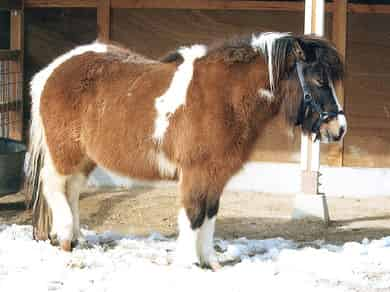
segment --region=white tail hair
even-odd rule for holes
[[[48,149],[45,139],[45,133],[40,111],[41,97],[47,81],[55,69],[68,60],[73,57],[79,55],[92,51],[92,52],[101,53],[107,52],[107,45],[96,42],[88,45],[80,46],[57,58],[46,67],[35,75],[30,83],[30,90],[32,102],[29,147],[25,166],[26,178],[26,182],[25,186],[26,196],[32,203],[33,209],[33,224],[35,228],[34,219],[34,218],[43,216],[43,214],[36,214],[36,212],[42,212],[42,206],[37,206],[44,202],[41,197],[41,176],[40,171],[43,165],[45,157],[48,153]],[[38,219],[35,220],[36,223]]]

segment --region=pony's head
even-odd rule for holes
[[[313,36],[295,36],[288,34],[267,33],[252,37],[252,45],[260,49],[268,63],[270,89],[274,95],[280,97],[287,121],[292,125],[300,125],[304,133],[313,133],[321,141],[326,143],[341,140],[345,134],[347,127],[345,115],[338,101],[335,90],[335,84],[343,78],[343,67],[341,59],[336,49],[329,41]]]

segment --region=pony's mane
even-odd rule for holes
[[[332,43],[322,38],[312,35],[300,35],[296,36],[289,33],[267,32],[262,33],[245,35],[240,37],[234,37],[224,41],[217,42],[211,45],[208,50],[208,54],[218,53],[222,55],[227,62],[249,62],[258,55],[262,55],[268,64],[268,68],[270,87],[272,91],[277,88],[281,80],[286,77],[291,66],[289,58],[293,52],[295,43],[298,43],[302,49],[305,56],[305,61],[309,63],[318,62],[325,66],[334,80],[340,80],[343,76],[343,65],[340,57],[336,49]]]
[[[250,62],[255,58],[260,55],[264,57],[268,65],[269,83],[269,88],[273,91],[278,88],[281,80],[285,79],[291,70],[291,59],[289,59],[293,51],[295,43],[298,43],[302,49],[306,57],[306,62],[319,62],[325,66],[334,80],[340,80],[343,76],[343,66],[339,55],[335,47],[328,41],[322,38],[312,35],[300,35],[296,36],[289,33],[267,32],[255,33],[236,36],[226,39],[219,40],[207,45],[207,53],[204,59],[211,56],[222,59],[225,62],[230,64],[237,63],[246,63]],[[176,62],[181,63],[183,58],[178,50],[169,53],[159,61],[163,62]]]

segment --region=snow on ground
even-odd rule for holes
[[[341,246],[330,245],[319,241],[302,245],[280,238],[261,240],[248,240],[244,238],[235,240],[215,240],[220,259],[225,265],[220,271],[214,272],[196,267],[188,268],[178,267],[170,264],[175,247],[174,239],[169,239],[155,233],[146,238],[128,236],[124,237],[108,232],[99,235],[91,231],[84,231],[90,244],[88,248],[77,248],[71,253],[64,252],[46,242],[37,242],[32,239],[32,226],[10,225],[0,225],[0,292],[21,291],[37,292],[48,291],[172,291],[297,291],[301,292],[310,291],[390,291],[390,236],[378,240],[347,243]]]

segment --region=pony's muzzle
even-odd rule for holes
[[[336,142],[341,141],[344,137],[347,131],[347,126],[346,119],[344,113],[338,113],[337,116],[331,119],[327,122],[322,124],[320,128],[321,138],[320,137],[321,142],[326,143]]]

